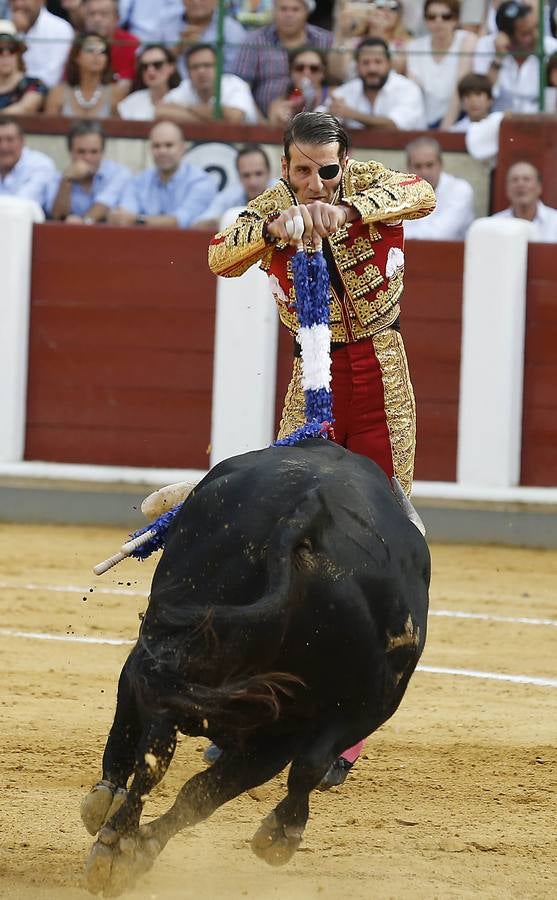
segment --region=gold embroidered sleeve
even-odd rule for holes
[[[209,245],[208,258],[209,266],[214,273],[226,277],[240,276],[251,266],[257,262],[262,262],[267,268],[275,246],[266,242],[264,235],[264,226],[267,219],[273,212],[279,212],[293,205],[294,199],[286,183],[282,180],[248,204],[246,210],[239,215],[235,222],[214,237]]]
[[[436,204],[435,193],[429,183],[415,175],[402,173],[387,169],[377,163],[359,163],[352,160],[343,175],[343,193],[342,202],[352,206],[358,211],[364,223],[397,221],[403,219],[421,218],[432,212]]]
[[[214,237],[209,245],[208,258],[209,266],[214,274],[229,277],[239,276],[255,263],[272,254],[272,246],[267,243],[263,236],[263,228],[265,220],[260,218],[252,213],[243,212],[234,223]]]

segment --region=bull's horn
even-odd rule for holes
[[[393,487],[393,491],[401,507],[409,519],[417,528],[425,538],[426,530],[423,522],[412,503],[404,491],[399,481],[395,475],[391,479]]]
[[[195,482],[177,482],[164,487],[152,493],[145,498],[141,504],[141,511],[148,520],[153,520],[182,502],[186,499],[195,486]]]

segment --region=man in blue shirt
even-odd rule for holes
[[[68,167],[50,183],[47,193],[47,213],[54,219],[74,223],[94,224],[105,220],[109,210],[117,206],[124,188],[132,178],[130,170],[125,166],[104,158],[105,137],[102,127],[99,122],[92,120],[82,120],[75,123],[68,133],[67,142],[71,160]]]
[[[168,19],[179,17],[182,11],[182,0],[119,0],[120,23],[122,27],[136,35],[142,43],[160,42],[164,40],[163,23]],[[173,37],[172,42],[178,40],[178,29]]]
[[[162,121],[153,127],[149,135],[151,151],[155,166],[134,176],[123,192],[119,207],[109,213],[108,220],[111,224],[124,226],[147,225],[158,227],[189,227],[211,203],[217,191],[216,182],[201,169],[190,164],[184,160],[185,144],[181,130],[175,123]]]
[[[44,209],[46,204],[47,185],[56,177],[56,168],[53,161],[45,154],[26,147],[24,132],[17,118],[0,114],[0,195],[11,195],[35,201]]]
[[[236,165],[239,181],[235,181],[229,184],[217,194],[211,204],[204,212],[201,218],[195,223],[196,227],[204,227],[218,229],[221,216],[227,210],[233,207],[242,207],[265,191],[272,183],[270,176],[270,161],[263,147],[257,144],[247,144],[238,151]]]
[[[215,45],[217,40],[217,0],[183,0],[183,7],[179,15],[169,15],[163,22],[163,40],[170,44],[179,44],[178,51],[194,44],[200,43]],[[239,51],[247,36],[246,32],[242,25],[231,16],[225,14],[224,21],[224,72],[236,74],[236,68]],[[188,73],[181,53],[178,59],[178,68],[182,78],[188,78]]]

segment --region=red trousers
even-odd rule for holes
[[[390,436],[385,411],[383,382],[380,365],[371,339],[365,339],[347,344],[332,352],[332,386],[335,442],[376,462],[391,479],[394,473]]]

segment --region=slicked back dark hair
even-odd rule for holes
[[[326,112],[300,112],[293,118],[284,135],[284,155],[287,161],[290,162],[290,145],[303,143],[313,145],[323,145],[338,142],[339,146],[339,160],[345,157],[349,147],[349,137],[337,118]]]

